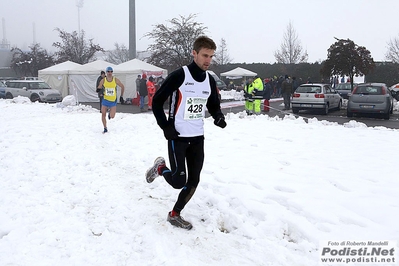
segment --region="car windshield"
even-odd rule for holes
[[[31,83],[30,84],[30,89],[50,89],[50,87],[47,83],[43,82],[33,82]]]
[[[321,87],[319,86],[301,86],[296,89],[297,94],[298,93],[320,93],[321,91]]]
[[[377,95],[381,95],[382,93],[382,88],[379,86],[358,86],[354,92],[354,94],[360,94]]]
[[[346,84],[340,83],[342,84],[338,84],[338,87],[337,85],[336,90],[351,90],[351,85],[350,83]]]

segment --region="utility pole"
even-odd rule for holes
[[[135,7],[135,0],[129,0],[129,59],[131,60],[136,58],[136,26]]]
[[[37,44],[36,43],[36,31],[35,22],[33,22],[33,45]]]

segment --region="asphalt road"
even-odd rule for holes
[[[388,128],[397,129],[399,128],[399,111],[394,111],[389,120],[385,120],[377,116],[366,116],[347,118],[346,115],[346,109],[344,106],[341,110],[337,111],[330,111],[328,115],[323,115],[319,113],[315,112],[305,111],[301,111],[297,116],[304,118],[306,122],[309,118],[316,118],[319,120],[326,120],[332,122],[336,122],[339,124],[343,124],[353,120],[363,123],[370,127],[375,127],[380,126]],[[292,110],[284,111],[283,108],[282,99],[272,99],[270,103],[270,112],[263,113],[273,117],[276,116],[283,117],[286,115],[293,115]],[[224,114],[231,112],[236,113],[244,111],[244,101],[225,101],[221,104],[222,106],[222,110]],[[141,113],[139,107],[135,105],[125,105],[117,104],[117,112],[128,113],[136,114]],[[95,108],[99,109],[99,102],[95,103],[91,102],[92,103],[80,103],[86,105],[90,105]]]

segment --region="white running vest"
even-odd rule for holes
[[[179,137],[192,137],[204,135],[204,124],[203,120],[205,117],[205,113],[207,100],[211,94],[211,90],[208,73],[205,73],[206,77],[203,82],[198,82],[193,79],[187,67],[188,66],[183,66],[185,77],[183,84],[179,87],[178,91],[180,95],[180,99],[175,116],[175,128],[180,133]]]

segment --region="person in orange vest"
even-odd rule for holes
[[[148,97],[148,110],[152,110],[152,102],[154,95],[156,91],[156,88],[154,83],[154,79],[151,75],[149,78],[149,79],[146,84],[147,85]]]

